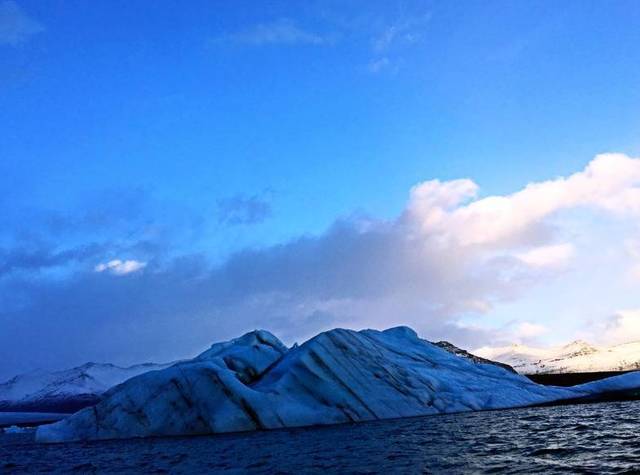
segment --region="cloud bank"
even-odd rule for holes
[[[257,327],[267,327],[292,342],[332,326],[379,327],[408,323],[429,339],[447,338],[459,344],[478,347],[495,337],[488,328],[464,323],[464,316],[489,314],[500,303],[516,300],[539,284],[561,278],[582,256],[578,238],[565,227],[565,214],[577,212],[633,223],[640,213],[640,160],[616,153],[597,156],[585,169],[569,176],[531,184],[509,195],[479,197],[479,186],[470,179],[422,182],[411,189],[406,207],[394,220],[354,217],[338,219],[324,234],[301,237],[278,245],[237,252],[215,265],[204,253],[166,253],[167,242],[154,246],[154,234],[136,233],[141,242],[119,243],[118,252],[126,251],[128,257],[100,258],[114,253],[109,241],[74,259],[75,267],[65,274],[46,272],[18,272],[16,265],[5,265],[1,280],[0,345],[6,352],[0,376],[49,362],[54,366],[64,366],[92,359],[120,362],[169,359],[192,355],[214,341]],[[512,334],[531,339],[549,331],[539,323],[514,319]],[[620,248],[624,250],[625,236],[615,236]]]

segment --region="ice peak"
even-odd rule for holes
[[[408,338],[411,339],[417,339],[418,337],[417,333],[414,330],[407,326],[397,326],[384,330],[383,333],[388,335]]]
[[[245,347],[265,345],[272,348],[278,352],[283,353],[287,351],[287,347],[274,335],[270,332],[266,330],[256,329],[230,341],[215,343],[211,345],[210,349],[204,352],[198,356],[199,359],[203,359],[217,356],[225,349],[231,347]]]

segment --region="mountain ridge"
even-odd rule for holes
[[[500,347],[481,347],[472,352],[478,356],[510,365],[520,374],[554,374],[592,372],[631,371],[640,369],[640,341],[635,341],[609,346],[595,346],[583,340],[577,340],[567,344],[546,348],[534,347],[518,344]]]
[[[102,395],[111,388],[135,376],[150,371],[163,369],[175,363],[144,363],[127,366],[120,366],[110,363],[100,363],[88,362],[70,369],[51,371],[35,370],[30,372],[17,375],[0,384],[0,411],[65,412],[71,413],[88,406],[96,404],[100,400]]]

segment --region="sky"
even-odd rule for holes
[[[513,343],[555,345],[580,338],[604,345],[640,338],[640,50],[640,4],[635,1],[306,1],[148,1],[0,0],[0,379],[38,368],[64,368],[94,360],[123,364],[171,360],[195,355],[213,343],[260,327],[272,331],[289,345],[336,326],[359,329],[409,325],[429,340],[445,339],[466,348]]]

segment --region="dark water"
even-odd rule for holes
[[[186,438],[176,438],[40,445],[33,442],[33,434],[0,434],[0,473],[60,472],[93,473],[416,473],[638,473],[640,469],[640,401],[625,402],[523,409],[438,416],[327,427]]]

